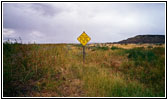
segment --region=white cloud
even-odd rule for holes
[[[38,31],[32,31],[30,34],[31,37],[36,38],[37,37],[38,38],[43,36],[42,33],[41,33]]]
[[[7,28],[4,28],[3,31],[3,40],[5,40],[5,41],[9,39],[12,39],[13,40],[17,38],[17,35],[15,30]]]
[[[14,30],[5,28],[3,30],[3,36],[13,36],[15,32]]]
[[[28,38],[29,42],[43,42],[41,41],[45,40],[45,35],[39,31],[33,31],[28,34],[26,35],[30,38]]]

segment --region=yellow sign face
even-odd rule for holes
[[[84,47],[91,39],[84,31],[77,39]]]

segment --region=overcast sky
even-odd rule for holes
[[[21,37],[23,42],[26,43],[31,42],[32,44],[35,40],[36,43],[78,43],[77,37],[84,31],[92,38],[90,42],[116,42],[134,36],[144,34],[158,34],[165,35],[165,3],[118,3],[110,2],[112,3],[98,2],[86,2],[80,3],[64,2],[66,3],[56,2],[57,3],[51,2],[53,3],[3,3],[3,40],[10,38],[18,39],[18,37]]]

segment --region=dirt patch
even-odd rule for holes
[[[83,91],[82,86],[83,85],[81,81],[82,80],[76,79],[72,79],[74,80],[67,80],[70,82],[66,84],[66,83],[62,86],[60,88],[62,92],[63,96],[68,97],[81,97],[85,96],[85,92]]]

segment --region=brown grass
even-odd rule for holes
[[[155,47],[164,47],[164,45],[153,45],[149,48],[150,44],[144,44],[140,45],[130,44],[125,45],[117,44],[106,44],[102,45],[111,47],[114,46],[121,48],[126,48],[113,50],[110,49],[106,50],[98,48],[95,51],[88,47],[94,46],[89,44],[86,48],[86,56],[85,63],[83,66],[82,51],[82,47],[75,45],[58,44],[58,45],[53,44],[47,45],[11,45],[10,43],[11,49],[18,49],[14,52],[10,52],[9,48],[4,48],[4,52],[8,52],[3,55],[4,63],[3,69],[4,76],[4,84],[4,96],[21,96],[44,97],[86,97],[91,96],[106,97],[110,96],[111,97],[144,96],[142,97],[151,96],[164,96],[164,74],[164,57],[161,57],[165,54],[163,50]],[[148,61],[138,62],[128,58],[128,54],[133,52],[130,48],[134,48],[137,47],[144,47],[147,49],[141,49],[142,53],[147,52],[144,50],[148,50],[153,53],[157,54],[157,59],[150,63]],[[152,85],[154,81],[149,79],[154,78],[159,82]],[[139,68],[135,63],[142,63]],[[149,72],[144,73],[144,70],[149,70]],[[126,49],[131,50],[128,52]],[[152,64],[156,62],[158,64]],[[135,77],[130,75],[135,75]],[[148,77],[143,77],[147,75]],[[157,91],[154,89],[159,89]],[[146,79],[144,83],[144,79]]]

